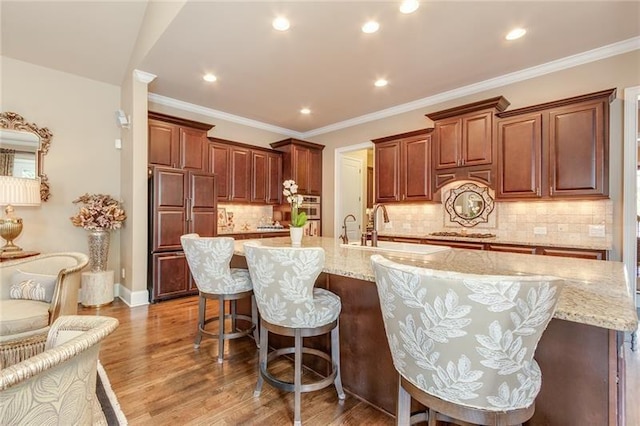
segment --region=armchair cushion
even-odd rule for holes
[[[0,343],[3,336],[9,336],[44,328],[49,325],[49,304],[45,302],[29,300],[0,300],[0,312],[2,312],[2,319],[0,322]]]
[[[55,275],[40,274],[25,272],[18,270],[12,275],[12,283],[10,291],[10,299],[24,299],[42,301],[50,303],[53,297],[57,276]]]

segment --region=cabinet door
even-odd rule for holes
[[[461,166],[472,166],[492,163],[492,137],[493,115],[492,111],[463,117],[462,122],[463,135],[462,140],[462,147]]]
[[[206,132],[200,130],[183,127],[179,128],[180,136],[180,152],[181,156],[180,167],[187,170],[205,171],[207,167],[207,160],[205,152]]]
[[[585,102],[550,110],[549,115],[549,195],[553,197],[574,196],[608,196],[608,177],[607,152],[608,128],[605,123],[604,110],[604,102]]]
[[[310,149],[309,152],[310,161],[309,178],[309,190],[308,194],[313,195],[320,195],[322,192],[322,151],[320,150]]]
[[[178,167],[177,160],[180,156],[178,139],[179,141],[178,127],[171,124],[156,120],[150,119],[148,122],[148,163],[170,167]]]
[[[181,250],[180,236],[187,233],[186,201],[188,197],[186,193],[187,185],[186,173],[180,170],[172,169],[156,168],[153,178],[153,210],[152,251],[158,251]]]
[[[498,122],[498,189],[495,197],[503,199],[541,198],[542,154],[542,114],[535,114],[526,116],[507,119]]]
[[[170,253],[162,253],[152,255],[153,274],[153,301],[171,298],[186,295],[190,289],[189,280],[189,272],[186,258],[183,252],[172,252]]]
[[[298,193],[303,194],[309,194],[310,188],[310,169],[311,161],[310,150],[307,148],[293,145],[291,155],[292,155],[293,169],[293,179],[298,186]]]
[[[230,186],[231,182],[230,177],[230,147],[214,143],[208,143],[209,172],[216,175],[217,189],[217,196],[219,201],[228,201],[230,198]]]
[[[235,147],[231,147],[230,153],[231,157],[231,192],[230,201],[243,202],[250,202],[251,171],[251,157],[249,149]]]
[[[268,154],[267,159],[267,172],[266,176],[267,180],[267,195],[266,202],[269,204],[280,204],[282,197],[282,181],[283,183],[282,174],[282,156],[278,154]]]
[[[375,176],[375,192],[376,202],[381,203],[400,200],[400,170],[401,150],[399,140],[381,143],[375,145],[375,166],[374,170]]]
[[[251,189],[251,202],[265,203],[267,198],[267,157],[266,153],[259,151],[251,151],[252,165],[251,170],[252,174]]]
[[[462,133],[462,120],[458,118],[453,119],[442,120],[435,123],[434,130],[434,146],[435,168],[440,169],[456,167],[460,166]]]
[[[215,175],[201,172],[190,172],[188,176],[189,182],[189,196],[187,202],[187,219],[189,232],[193,232],[198,234],[203,237],[210,237],[216,235],[217,227],[217,218],[216,179]]]
[[[403,140],[402,144],[402,151],[401,172],[402,186],[401,192],[403,201],[420,201],[431,200],[431,136]]]

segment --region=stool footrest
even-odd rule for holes
[[[238,337],[242,337],[248,335],[254,331],[256,327],[252,322],[252,318],[250,316],[239,314],[235,314],[235,320],[247,321],[252,324],[249,328],[240,330],[230,333],[222,333],[223,339],[233,339]],[[219,321],[219,317],[215,317],[204,320],[204,326],[198,326],[200,332],[210,337],[216,338],[220,337],[220,335],[207,330],[203,327],[207,325],[206,324]],[[233,319],[233,315],[229,314],[225,314],[223,319]]]
[[[322,389],[332,385],[337,374],[336,366],[333,362],[329,354],[319,350],[311,348],[303,347],[301,353],[319,357],[329,362],[332,367],[331,373],[326,377],[311,383],[302,384],[300,390],[303,393]],[[275,377],[268,372],[265,365],[261,363],[260,368],[260,374],[268,383],[278,389],[290,392],[295,392],[294,383],[281,380]],[[287,347],[278,349],[267,354],[267,363],[280,356],[295,353],[295,347]]]

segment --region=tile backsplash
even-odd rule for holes
[[[448,220],[448,214],[442,204],[387,204],[390,223],[386,224],[379,221],[379,232],[389,234],[411,234],[419,236],[439,231],[457,231],[466,229],[470,232],[478,231],[494,233],[500,239],[524,242],[563,242],[570,244],[608,246],[612,245],[613,204],[611,200],[599,200],[587,201],[514,202],[496,202],[494,211],[490,215],[495,217],[495,222],[490,220],[493,226],[479,224],[472,228],[465,228]],[[589,225],[604,225],[604,237],[589,236]],[[539,233],[534,235],[534,228]],[[538,234],[543,231],[547,234]]]
[[[235,225],[235,230],[239,230],[244,224],[248,224],[250,230],[255,230],[258,225],[259,225],[262,218],[273,218],[273,206],[269,205],[255,205],[218,203],[218,209],[225,209],[227,216],[231,211],[233,214],[233,221]]]

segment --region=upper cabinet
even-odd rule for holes
[[[379,203],[410,201],[428,201],[432,199],[431,186],[431,149],[432,129],[425,129],[377,139],[372,141],[375,145],[375,166],[374,170],[375,178],[375,200]]]
[[[208,149],[208,170],[218,176],[218,201],[223,202],[279,204],[280,200],[282,173],[282,154],[277,152],[231,141],[215,138],[209,138]]]
[[[188,170],[205,171],[207,167],[206,149],[207,141],[207,132],[214,126],[206,124],[153,112],[149,112],[148,127],[148,164],[159,165]]]
[[[436,190],[453,180],[466,179],[478,180],[490,185],[494,183],[495,168],[494,117],[495,113],[503,111],[510,103],[503,97],[497,97],[433,113],[427,114],[428,118],[434,121],[433,140],[433,154],[434,186]]]
[[[272,143],[270,147],[283,153],[282,162],[283,160],[283,180],[293,179],[298,186],[298,193],[305,195],[321,195],[322,189],[322,151],[325,146],[296,139],[290,138],[281,141]]]
[[[498,183],[495,197],[504,200],[534,198],[541,199],[608,198],[609,105],[615,94],[615,88],[603,91],[501,113],[498,117]]]

